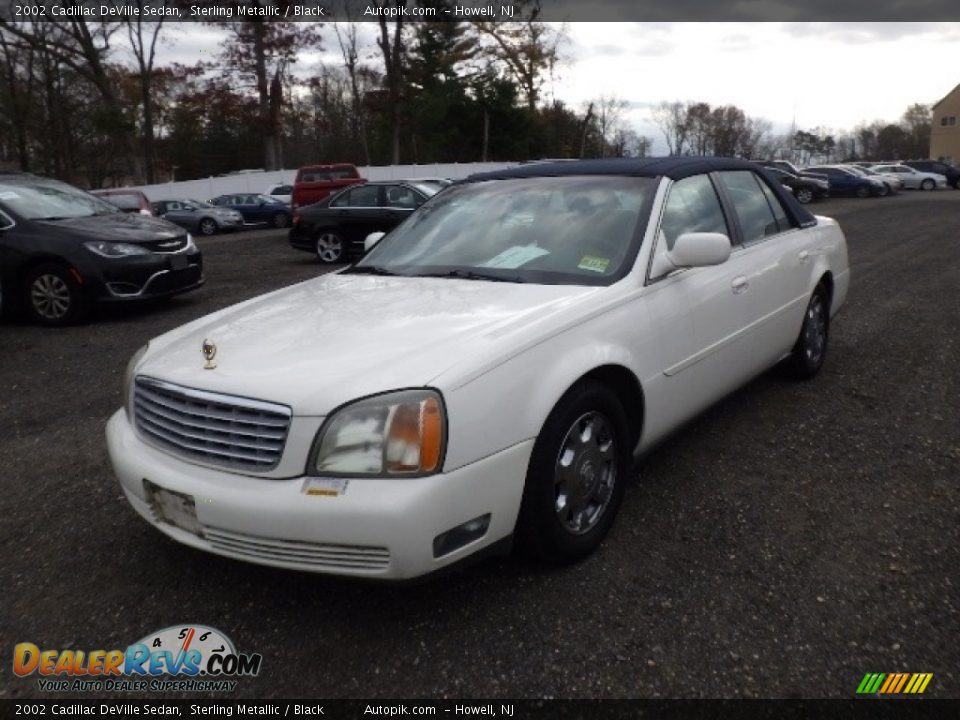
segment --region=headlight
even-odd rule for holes
[[[361,400],[339,410],[325,422],[315,442],[308,471],[323,475],[348,476],[419,476],[439,472],[443,456],[445,441],[445,412],[441,396],[436,391],[423,389],[394,392]]]
[[[101,241],[83,242],[84,247],[88,250],[103,257],[114,258],[149,254],[150,251],[140,246],[132,244]]]
[[[131,358],[126,367],[123,378],[122,394],[123,398],[123,405],[129,420],[132,416],[131,411],[132,385],[134,378],[134,372],[137,365],[149,348],[149,342],[138,350]]]

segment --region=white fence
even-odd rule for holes
[[[292,184],[297,170],[279,170],[275,171],[246,172],[227,176],[133,187],[144,192],[152,202],[167,199],[188,198],[205,200],[227,193],[262,193],[275,184]],[[370,180],[414,179],[424,177],[440,177],[458,180],[475,173],[497,170],[514,166],[518,163],[507,162],[503,163],[459,163],[416,165],[376,166],[358,168],[361,176]]]

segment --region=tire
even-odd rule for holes
[[[626,415],[616,395],[604,385],[592,380],[583,380],[569,389],[550,413],[534,445],[514,536],[518,550],[526,556],[558,564],[573,562],[590,554],[598,547],[610,529],[621,504],[632,461],[632,456]]]
[[[345,248],[343,239],[339,234],[330,230],[322,230],[316,235],[314,243],[316,254],[321,263],[334,264],[342,261],[345,254]]]
[[[882,186],[883,187],[876,192],[879,197],[884,197],[890,194],[890,188],[885,182]]]
[[[930,191],[935,189],[936,185],[935,181],[929,178],[927,178],[922,181],[920,185],[920,189],[926,191]]]
[[[859,198],[866,198],[870,196],[871,192],[869,186],[862,185],[856,188],[855,194]]]
[[[283,212],[279,212],[274,215],[272,219],[272,223],[275,228],[287,228],[290,224],[290,217],[287,213]]]
[[[89,310],[89,302],[83,290],[68,268],[62,265],[50,263],[36,267],[28,274],[24,288],[24,304],[31,318],[41,324],[49,326],[62,326],[78,322],[86,316]]]
[[[217,222],[211,218],[203,218],[198,225],[198,232],[204,236],[211,236],[217,233],[219,229]]]
[[[799,335],[788,361],[788,366],[795,379],[806,380],[817,375],[824,363],[828,344],[830,316],[829,311],[829,294],[823,284],[819,284],[813,293],[804,315],[804,319]]]
[[[802,187],[796,190],[795,196],[798,201],[802,204],[808,204],[814,199],[814,195],[813,191],[808,188]]]

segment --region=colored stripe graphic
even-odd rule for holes
[[[932,679],[932,673],[866,673],[856,689],[856,694],[923,694]]]

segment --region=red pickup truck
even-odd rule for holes
[[[356,167],[351,164],[340,163],[336,164],[303,166],[298,170],[292,192],[291,203],[294,210],[301,207],[319,202],[340,189],[353,185],[367,182],[360,175]]]

